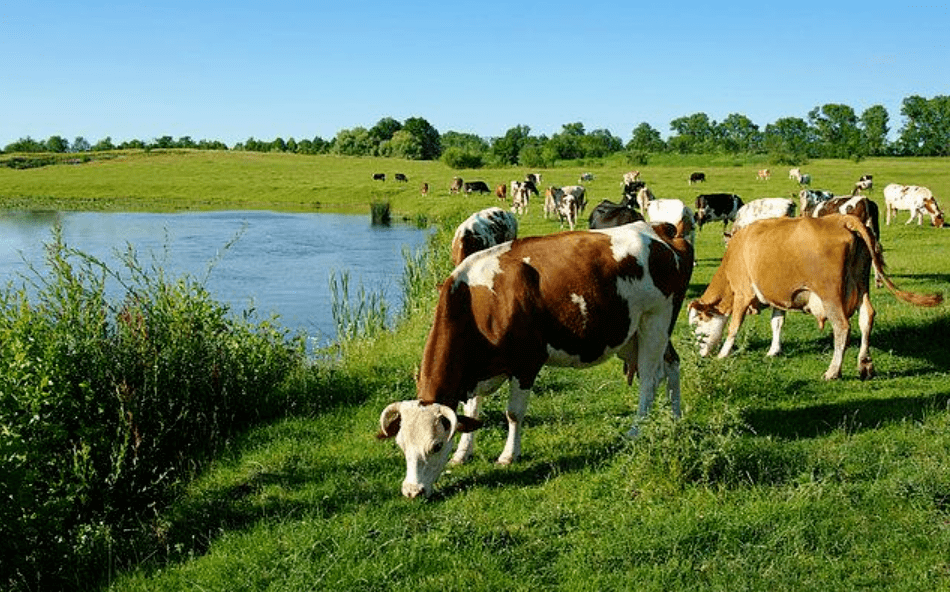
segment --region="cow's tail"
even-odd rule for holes
[[[882,249],[880,249],[876,239],[869,233],[867,228],[856,216],[845,216],[845,225],[850,231],[859,235],[864,242],[871,256],[874,268],[889,290],[899,299],[917,306],[928,307],[937,306],[943,302],[943,295],[938,293],[930,294],[921,294],[905,291],[898,288],[884,272],[884,262]]]

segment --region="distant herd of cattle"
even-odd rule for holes
[[[821,328],[830,321],[835,349],[824,379],[839,379],[852,316],[858,311],[861,336],[857,367],[862,380],[875,374],[868,344],[875,314],[870,300],[869,271],[900,300],[919,306],[937,306],[943,301],[940,294],[916,294],[898,289],[884,271],[877,204],[860,193],[873,187],[872,176],[862,176],[849,196],[801,188],[798,203],[789,198],[760,198],[745,203],[738,195],[725,193],[699,194],[693,208],[676,199],[656,199],[635,171],[624,174],[623,197],[619,205],[605,200],[591,210],[588,231],[574,231],[577,215],[585,209],[586,197],[583,185],[547,188],[543,216],[556,212],[572,231],[518,239],[518,216],[525,214],[530,196],[538,196],[539,173],[510,183],[512,208],[489,207],[473,214],[457,228],[450,248],[455,269],[443,283],[417,376],[417,399],[392,403],[381,412],[379,438],[395,438],[405,457],[407,469],[401,492],[408,497],[429,496],[450,457],[454,435],[461,435],[452,462],[463,463],[472,455],[481,399],[509,381],[508,437],[498,463],[510,464],[520,457],[522,427],[531,388],[543,365],[589,367],[616,355],[622,360],[627,383],[639,376],[639,409],[628,436],[636,437],[638,420],[647,414],[663,378],[675,417],[680,415],[680,364],[671,337],[694,268],[694,231],[710,221],[722,221],[728,248],[703,295],[688,304],[688,319],[705,357],[725,338],[717,357],[728,356],[746,314],[771,308],[772,343],[767,355],[778,355],[786,310],[798,310],[814,315]],[[907,224],[928,214],[934,226],[944,226],[943,214],[929,188],[892,184],[884,188],[887,224],[897,210],[911,211]],[[491,193],[487,183],[454,178],[450,191]],[[810,176],[794,168],[789,176],[803,186],[810,184]],[[494,193],[505,201],[509,186],[500,185]],[[689,184],[705,181],[705,174],[691,174]],[[757,178],[768,181],[771,173],[763,168]]]

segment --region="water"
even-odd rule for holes
[[[370,292],[380,292],[393,312],[401,307],[400,279],[404,269],[403,247],[415,249],[425,243],[426,233],[410,226],[372,226],[368,215],[290,214],[261,211],[225,211],[196,213],[0,212],[0,285],[21,285],[20,276],[29,272],[27,263],[46,273],[43,244],[51,242],[54,225],[61,224],[64,243],[105,261],[115,271],[124,269],[115,255],[131,243],[143,268],[160,267],[171,280],[186,274],[201,280],[217,301],[228,304],[237,315],[252,309],[260,319],[277,313],[283,326],[309,335],[311,345],[324,345],[335,337],[329,285],[330,273],[349,273],[351,297],[361,284]],[[237,236],[237,242],[225,248]]]

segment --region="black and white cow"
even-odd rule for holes
[[[714,194],[701,194],[697,196],[695,203],[696,224],[701,229],[705,223],[718,220],[723,221],[723,230],[730,221],[734,221],[739,210],[745,203],[738,195],[726,193],[718,193]]]
[[[466,193],[471,193],[475,192],[480,193],[491,193],[491,190],[487,184],[483,181],[472,181],[463,183],[463,191]]]

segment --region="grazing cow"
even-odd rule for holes
[[[564,194],[561,199],[557,210],[560,220],[562,229],[566,220],[570,230],[574,230],[576,224],[578,212],[578,207],[577,200],[573,194]]]
[[[749,202],[742,206],[738,211],[732,227],[729,233],[724,232],[724,237],[727,242],[736,231],[759,220],[783,217],[793,217],[795,213],[795,202],[787,198],[760,198]]]
[[[792,168],[789,173],[789,178],[797,181],[800,186],[810,185],[811,181],[811,175],[806,173],[802,173],[799,168]]]
[[[511,211],[520,215],[527,213],[530,195],[530,190],[527,185],[527,182],[512,181],[512,202]]]
[[[859,180],[855,184],[854,189],[851,195],[855,195],[862,191],[870,191],[873,187],[873,175],[862,175]]]
[[[793,179],[797,181],[799,181],[801,176],[801,170],[798,168],[793,168],[789,170],[789,179]]]
[[[491,207],[475,213],[465,220],[457,229],[454,235],[451,247],[452,261],[456,266],[473,253],[517,238],[518,226],[517,220],[512,214],[497,207]]]
[[[594,180],[594,176],[591,172],[586,172],[581,174],[579,178],[579,182],[583,182],[592,181]]]
[[[889,184],[883,189],[886,207],[886,224],[890,225],[892,214],[896,216],[897,210],[910,210],[910,216],[905,225],[917,218],[918,225],[922,225],[923,214],[930,215],[933,226],[940,227],[944,226],[944,216],[937,202],[930,189],[920,186],[911,186],[895,184]]]
[[[373,174],[373,180],[377,180],[384,181],[386,180],[386,176],[385,173],[377,173]]]
[[[757,180],[763,181],[762,180],[766,181],[770,180],[771,174],[770,169],[766,168],[767,169],[759,169],[757,173]]]
[[[647,186],[644,181],[632,181],[624,184],[622,195],[622,200],[631,201],[637,204],[637,196],[640,190]]]
[[[812,179],[810,174],[806,173],[803,173],[800,177],[799,182],[800,186],[803,186],[810,185]]]
[[[472,181],[463,183],[463,191],[468,194],[475,192],[480,193],[491,193],[491,190],[487,184],[483,181]]]
[[[421,186],[421,193],[423,196],[427,196],[429,192],[429,186],[427,182],[423,182]]]
[[[495,192],[496,197],[501,201],[507,201],[507,185],[501,184],[496,187]]]
[[[644,220],[644,216],[633,207],[634,202],[629,200],[624,200],[621,204],[617,204],[604,200],[593,209],[588,220],[590,229],[594,229],[615,227],[634,222]]]
[[[581,185],[570,185],[572,186],[554,187],[555,186],[549,187],[548,191],[552,194],[555,203],[558,207],[564,195],[573,195],[576,201],[578,212],[583,212],[586,207],[586,188]]]
[[[810,216],[816,207],[823,202],[830,200],[835,197],[833,193],[829,191],[814,190],[808,189],[802,189],[799,193],[799,208],[801,216]]]
[[[680,416],[679,359],[669,339],[693,271],[693,249],[668,226],[640,222],[603,230],[565,232],[519,239],[482,251],[465,259],[441,286],[440,295],[418,373],[416,399],[392,403],[381,412],[379,438],[395,438],[406,459],[407,472],[401,488],[405,497],[429,496],[451,453],[453,435],[463,433],[452,462],[463,462],[472,456],[481,397],[497,390],[506,379],[511,383],[507,408],[508,438],[497,463],[510,465],[521,455],[522,429],[530,391],[542,366],[591,367],[615,355],[623,360],[628,384],[636,373],[640,376],[638,417],[643,418],[651,408],[657,386],[665,375],[674,416]],[[637,436],[637,420],[627,435]],[[464,402],[465,415],[456,411]]]
[[[695,235],[694,224],[695,216],[693,211],[680,200],[676,199],[653,199],[645,209],[645,217],[653,224],[664,222],[671,224],[677,228],[677,234],[684,237],[691,244],[695,244]]]
[[[455,176],[450,185],[450,194],[455,194],[461,191],[463,186],[463,182],[462,178]]]
[[[408,179],[406,175],[402,173],[395,173],[394,177],[395,181],[404,182],[408,182]]]
[[[706,181],[705,173],[701,172],[695,172],[690,175],[689,181],[689,185],[692,185],[693,183],[704,182]]]
[[[935,306],[943,300],[941,295],[919,295],[899,290],[883,272],[883,255],[865,226],[855,216],[834,214],[818,218],[781,218],[762,220],[735,233],[718,268],[703,295],[689,304],[689,321],[700,341],[700,354],[706,357],[722,337],[727,318],[731,315],[727,336],[718,355],[721,359],[730,353],[738,330],[747,312],[772,307],[772,343],[767,355],[776,356],[781,350],[780,338],[786,310],[801,310],[815,316],[821,329],[829,319],[832,324],[834,339],[834,354],[823,378],[830,380],[840,377],[844,350],[847,344],[851,317],[858,310],[861,339],[857,370],[862,379],[869,378],[874,372],[869,349],[869,339],[875,313],[869,297],[869,271],[872,264],[889,289],[900,299],[918,306]]]
[[[624,184],[627,185],[637,182],[639,179],[640,171],[636,170],[637,171],[630,171],[624,174],[623,178],[624,180]]]
[[[724,231],[729,221],[735,221],[738,211],[744,204],[743,200],[737,195],[725,193],[701,194],[697,196],[695,203],[696,222],[700,230],[705,223],[717,220],[722,220]]]

